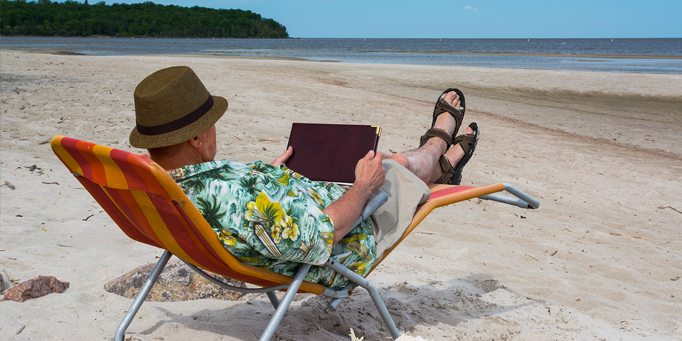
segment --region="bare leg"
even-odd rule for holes
[[[438,162],[441,155],[445,153],[453,166],[459,162],[464,156],[464,151],[458,144],[449,150],[446,150],[446,142],[439,138],[430,138],[425,145],[418,149],[394,154],[389,157],[405,167],[426,183],[431,183],[443,175],[442,171]],[[455,120],[449,113],[443,113],[437,117],[434,128],[443,130],[449,134],[453,134],[456,124]],[[460,106],[459,96],[454,92],[449,92],[444,96],[444,100],[456,107]],[[473,133],[472,128],[467,128],[465,134]]]

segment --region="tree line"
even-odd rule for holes
[[[190,8],[172,5],[159,5],[149,2],[134,4],[118,4],[106,5],[104,1],[91,5],[70,0],[60,3],[49,0],[39,0],[35,2],[0,0],[0,26],[2,35],[63,36],[106,36],[187,37],[199,38],[210,37],[259,38],[288,38],[287,28],[272,19],[263,18],[254,12],[235,9],[213,9],[196,6]]]

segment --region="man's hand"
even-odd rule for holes
[[[385,183],[385,169],[382,164],[383,154],[381,153],[376,153],[373,151],[369,151],[357,164],[355,170],[355,175],[356,179],[354,185],[364,189],[369,190],[369,195],[375,192]]]
[[[337,244],[352,228],[362,211],[371,194],[377,191],[385,183],[385,169],[382,164],[383,154],[370,151],[356,164],[355,173],[356,178],[354,183],[351,187],[343,196],[326,207],[322,212],[329,216],[332,220],[334,225],[334,234],[332,246]]]
[[[290,158],[293,153],[293,147],[289,146],[285,152],[274,160],[271,164],[273,166],[278,167],[283,164],[285,164],[288,159]]]

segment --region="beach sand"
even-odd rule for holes
[[[104,291],[103,283],[160,257],[161,251],[127,238],[56,158],[46,141],[59,134],[134,152],[144,152],[129,146],[128,135],[134,124],[133,90],[138,82],[157,69],[174,65],[191,65],[210,91],[229,100],[229,111],[218,124],[218,157],[247,162],[257,160],[271,161],[284,150],[292,122],[379,124],[383,129],[379,149],[387,154],[414,148],[431,121],[432,105],[444,88],[455,86],[465,91],[467,107],[465,125],[475,120],[483,131],[476,153],[465,169],[463,185],[481,186],[507,181],[540,200],[540,210],[528,210],[493,202],[472,200],[434,211],[369,277],[378,288],[400,330],[430,340],[593,340],[682,339],[682,91],[682,75],[644,74],[339,63],[198,56],[77,56],[1,50],[1,171],[0,186],[0,272],[9,287],[8,277],[21,282],[43,274],[71,283],[65,292],[23,302],[0,301],[0,340],[109,340],[132,301]],[[274,312],[265,295],[250,294],[238,301],[203,300],[171,303],[145,302],[127,333],[134,340],[256,340]],[[385,340],[387,333],[366,291],[359,289],[334,312],[325,313],[326,298],[309,295],[299,296],[276,332],[277,340],[342,340],[351,330],[368,340]]]

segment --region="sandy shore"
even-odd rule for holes
[[[439,210],[433,214],[369,277],[379,288],[400,330],[431,340],[579,340],[682,339],[682,131],[682,75],[669,75],[330,63],[281,60],[179,56],[84,56],[41,54],[0,50],[1,92],[1,179],[0,196],[0,274],[22,281],[46,274],[71,283],[68,291],[21,303],[0,301],[0,340],[85,340],[110,339],[131,300],[105,292],[102,284],[158,257],[161,251],[128,239],[63,167],[45,142],[57,133],[138,153],[126,142],[134,120],[132,92],[137,83],[154,70],[173,65],[190,65],[213,93],[229,99],[228,114],[218,123],[219,143],[218,157],[241,161],[272,160],[284,150],[291,122],[318,122],[378,124],[384,127],[379,149],[387,153],[414,148],[429,123],[433,103],[442,90],[453,85],[465,91],[467,102],[466,124],[475,120],[483,129],[476,155],[467,167],[463,184],[480,186],[507,181],[541,200],[541,209],[529,211],[497,203],[469,201]],[[265,295],[249,295],[237,302],[210,300],[169,303],[145,302],[128,332],[135,340],[256,340],[273,311]],[[348,335],[350,328],[367,340],[384,340],[385,332],[366,291],[360,290],[334,313],[324,313],[326,299],[310,295],[299,298],[276,333],[278,340],[343,340],[333,333]]]

